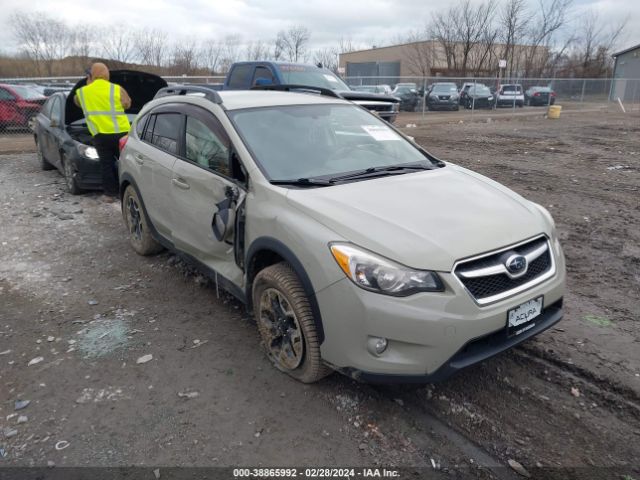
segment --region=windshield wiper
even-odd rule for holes
[[[325,180],[305,178],[300,178],[298,179],[289,179],[271,180],[270,183],[274,185],[286,185],[308,187],[331,186],[330,182]]]
[[[382,176],[400,174],[408,171],[423,170],[430,170],[435,168],[433,166],[419,165],[393,165],[395,166],[377,167],[372,167],[359,171],[343,175],[329,178],[328,182],[333,183],[344,180],[362,178]]]

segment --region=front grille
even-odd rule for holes
[[[450,96],[439,96],[439,99],[442,100],[449,100]]]
[[[380,105],[368,105],[366,108],[371,111],[386,112],[390,112],[394,109],[392,104],[382,104]]]
[[[454,271],[458,278],[474,298],[481,303],[489,303],[489,299],[499,295],[513,293],[521,287],[529,283],[536,284],[535,280],[551,271],[553,267],[550,246],[546,238],[539,238],[510,249],[503,250],[483,257],[458,264]],[[515,254],[527,256],[546,244],[547,249],[536,258],[528,262],[528,268],[525,274],[517,278],[513,278],[505,272],[470,278],[463,277],[462,273],[503,265],[506,258]]]

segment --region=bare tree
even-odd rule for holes
[[[240,58],[241,38],[238,34],[234,35],[228,35],[224,38],[222,54],[220,62],[220,68],[221,72],[226,73],[234,62],[235,62]]]
[[[255,41],[251,41],[246,45],[245,50],[245,58],[250,61],[268,60],[270,58],[270,54],[269,49],[266,43],[261,40],[257,40]]]
[[[304,61],[307,56],[307,48],[311,34],[308,28],[301,25],[295,25],[297,26],[292,26],[287,30],[280,31],[277,36],[275,46],[275,52],[279,58],[281,56],[292,62]]]
[[[173,48],[171,70],[172,68],[174,74],[180,75],[184,74],[188,75],[193,73],[197,68],[198,47],[195,39],[188,40],[182,40],[175,43]]]
[[[135,37],[136,53],[139,60],[144,64],[157,67],[161,67],[165,65],[168,54],[167,33],[156,29],[142,29],[136,33]]]
[[[525,0],[507,0],[500,13],[498,24],[499,26],[499,40],[503,43],[499,56],[507,61],[507,71],[504,73],[511,77],[518,72],[520,65],[520,56],[515,54],[515,46],[521,42],[526,31],[526,23],[525,18],[527,14]]]
[[[70,53],[74,41],[72,30],[63,22],[40,12],[29,13],[17,12],[12,15],[10,21],[13,28],[13,33],[22,51],[35,63],[38,74],[42,73],[43,66],[47,75],[52,75],[54,61],[63,58]]]
[[[218,73],[221,69],[221,64],[224,53],[224,43],[214,39],[208,39],[202,44],[199,55],[201,64],[213,74]]]
[[[540,0],[536,10],[536,14],[528,23],[527,36],[527,47],[524,51],[524,72],[525,76],[540,76],[548,66],[551,57],[550,51],[554,34],[566,25],[566,16],[572,0]]]
[[[425,77],[430,76],[431,72],[436,60],[436,52],[434,43],[428,39],[428,35],[426,31],[422,32],[414,31],[402,40],[404,53],[409,71],[413,75],[417,75]]]
[[[330,70],[337,74],[339,63],[339,55],[338,50],[334,47],[326,47],[315,50],[313,54],[313,59],[314,63]]]
[[[117,27],[111,26],[102,30],[101,35],[101,39],[102,53],[107,59],[114,60],[118,62],[127,63],[133,61],[136,51],[136,35],[132,30],[126,27]]]

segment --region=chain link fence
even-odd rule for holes
[[[535,104],[543,107],[552,103],[560,105],[565,109],[597,109],[613,102],[628,110],[640,110],[640,79],[575,79],[553,78],[509,78],[415,77],[348,77],[344,79],[351,88],[396,95],[402,99],[401,110],[430,116],[451,114],[448,112],[430,112],[429,96],[433,94],[432,86],[439,83],[449,83],[451,88],[451,110],[461,110],[472,116],[481,107],[494,109],[499,86],[516,84],[521,95],[508,97],[512,103],[500,101],[503,107],[511,107],[514,113],[536,108],[528,104]],[[57,92],[70,92],[73,86],[81,77],[44,77],[0,79],[0,135],[32,134],[34,119],[49,96]],[[170,84],[186,83],[208,85],[223,84],[225,76],[164,76],[165,80]],[[470,105],[463,104],[461,90],[466,85],[485,92],[492,100],[484,103],[472,101]],[[546,102],[528,100],[539,90],[553,93],[546,96]],[[498,113],[509,113],[507,108],[500,108]]]

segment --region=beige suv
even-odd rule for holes
[[[203,87],[165,87],[138,115],[119,162],[123,214],[134,250],[145,256],[167,248],[192,260],[253,311],[266,353],[276,367],[303,382],[314,382],[336,369],[359,380],[387,382],[436,381],[509,348],[545,330],[560,320],[565,280],[564,258],[550,213],[499,184],[464,168],[440,161],[384,121],[356,105],[323,92],[243,91],[214,92]]]

